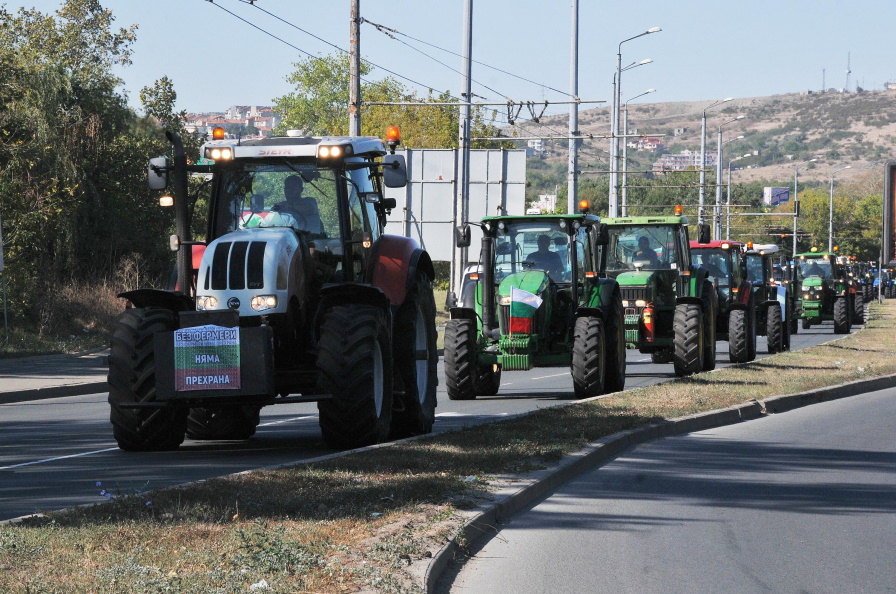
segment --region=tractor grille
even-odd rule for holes
[[[264,262],[265,242],[257,242],[240,241],[236,242],[220,242],[216,247],[212,259],[212,266],[205,279],[205,288],[219,291],[228,290],[260,289],[264,287]]]
[[[499,305],[499,327],[502,334],[509,334],[510,326],[510,305]],[[532,320],[532,333],[539,333],[545,313],[545,305],[543,302],[542,305],[536,310]]]
[[[638,287],[634,288],[630,287],[621,287],[621,297],[623,301],[633,302],[637,300],[648,300],[648,291],[646,287]]]

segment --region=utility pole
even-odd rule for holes
[[[578,0],[572,0],[571,52],[570,75],[570,95],[574,101],[570,103],[569,122],[569,137],[568,184],[568,214],[575,214],[578,202],[577,192],[578,186],[578,150],[579,140],[575,137],[579,136],[578,125],[578,105],[575,101],[578,97],[578,22],[579,4]]]
[[[350,64],[350,90],[349,113],[349,136],[360,136],[361,132],[360,105],[361,98],[360,85],[360,0],[351,0],[350,19],[350,40],[349,44]]]
[[[471,84],[472,22],[473,0],[464,0],[464,38],[462,50],[463,72],[461,83],[462,87],[459,124],[459,151],[455,211],[455,226],[467,222],[469,218],[469,170],[471,129],[470,129],[472,94]],[[454,255],[452,263],[452,285],[450,290],[457,294],[460,290],[463,278],[463,271],[469,259],[467,247],[459,248],[455,245]]]

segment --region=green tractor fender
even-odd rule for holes
[[[619,285],[616,280],[607,278],[599,278],[585,289],[589,293],[583,300],[584,305],[579,306],[576,310],[575,317],[591,316],[592,317],[599,317],[603,320],[607,320],[612,310],[614,295],[618,293],[619,289]]]

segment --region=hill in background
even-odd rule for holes
[[[731,178],[736,183],[764,180],[783,183],[793,179],[794,164],[814,158],[818,161],[800,172],[800,180],[821,182],[828,179],[832,170],[849,164],[852,168],[837,174],[837,179],[849,179],[867,173],[869,168],[896,157],[896,90],[837,93],[786,94],[773,96],[736,99],[707,111],[707,150],[715,150],[719,124],[743,114],[746,118],[723,126],[724,141],[744,134],[745,138],[724,145],[723,167],[731,157],[756,152],[756,156],[743,161]],[[712,101],[629,104],[629,134],[662,135],[666,153],[677,153],[685,149],[700,151],[701,113]],[[585,142],[579,157],[582,170],[608,169],[609,139],[596,138]],[[579,127],[583,134],[605,136],[609,132],[610,106],[579,111]],[[649,170],[660,154],[629,149],[628,156],[634,161],[630,169]],[[566,160],[566,139],[547,143],[547,162]],[[541,121],[554,132],[568,130],[567,115],[544,117]],[[529,123],[526,131],[517,130],[517,135],[524,136],[537,128]],[[507,127],[504,132],[511,135],[515,128]],[[675,136],[675,129],[685,129],[680,135]]]

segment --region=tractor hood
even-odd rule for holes
[[[656,274],[656,271],[650,270],[648,271],[640,271],[624,272],[618,275],[616,279],[620,286],[625,287],[644,286],[649,285]]]
[[[824,285],[824,280],[820,277],[816,276],[813,276],[802,279],[802,285],[805,287],[818,287]]]
[[[256,228],[233,231],[209,243],[204,252],[198,273],[197,284],[197,308],[206,310],[223,309],[237,310],[241,316],[264,315],[286,313],[291,296],[302,293],[301,252],[297,234],[290,228]]]
[[[510,296],[511,286],[539,296],[545,291],[549,284],[549,277],[545,272],[538,270],[510,274],[501,281],[498,290],[498,297]]]

